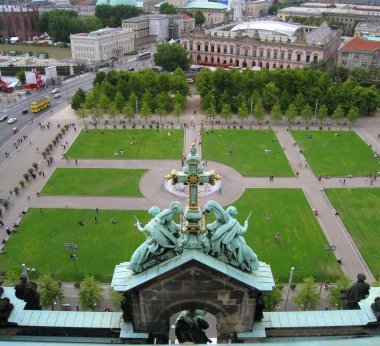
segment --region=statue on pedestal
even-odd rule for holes
[[[182,343],[187,342],[197,344],[204,344],[212,341],[207,337],[207,336],[204,330],[209,328],[209,324],[204,318],[206,312],[203,310],[199,310],[191,309],[182,311],[176,321],[175,326],[175,334],[179,342]]]
[[[148,232],[152,235],[147,238],[145,242],[138,247],[133,254],[128,268],[136,272],[142,272],[144,269],[144,265],[158,256],[162,255],[167,251],[176,247],[177,243],[177,238],[179,237],[180,227],[178,224],[173,221],[173,217],[181,211],[181,204],[178,202],[172,202],[169,208],[161,211],[158,207],[154,206],[149,209],[149,214],[154,216],[143,228],[141,224],[136,218],[137,221],[135,225],[140,232]]]
[[[344,298],[346,302],[346,304],[345,309],[349,310],[354,309],[360,309],[359,302],[360,300],[364,299],[368,296],[370,287],[368,283],[365,282],[366,278],[365,274],[359,273],[357,276],[357,282],[354,284],[348,289]]]
[[[27,310],[41,310],[40,299],[39,293],[37,291],[37,284],[34,282],[28,280],[26,274],[20,274],[20,283],[15,286],[15,294],[17,298],[26,302],[24,309]]]
[[[259,267],[259,262],[257,256],[247,244],[243,236],[242,235],[247,231],[249,215],[242,227],[235,217],[238,213],[236,208],[234,206],[230,206],[225,210],[217,202],[212,200],[206,203],[204,207],[204,212],[209,212],[213,211],[216,219],[213,223],[207,224],[207,231],[208,231],[211,243],[211,249],[214,255],[218,256],[219,259],[234,266],[238,266],[241,270],[249,272],[257,270]]]

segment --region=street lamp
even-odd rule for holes
[[[336,245],[332,244],[333,245],[327,244],[326,243],[324,250],[325,250],[327,254],[326,257],[326,261],[323,274],[322,280],[319,291],[319,298],[321,295],[322,288],[324,281],[326,272],[328,263],[329,257],[328,253],[330,252],[334,253],[336,250]]]
[[[73,262],[75,267],[76,275],[76,283],[77,287],[80,287],[79,277],[78,274],[77,265],[76,261],[78,260],[76,253],[78,249],[78,245],[74,243],[65,243],[65,245],[66,251],[70,253],[70,258]]]

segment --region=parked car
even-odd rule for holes
[[[12,124],[16,122],[17,120],[17,118],[11,118],[8,120],[8,124]]]
[[[63,95],[60,93],[55,93],[54,96],[54,98],[59,98]]]
[[[27,109],[23,109],[22,112],[22,114],[28,114],[29,112],[29,110]]]
[[[131,67],[130,68],[129,66],[128,71],[135,71],[135,68]]]
[[[58,92],[61,91],[57,88],[56,88],[52,90],[52,94],[60,93]]]
[[[8,115],[5,114],[0,117],[0,122],[3,122],[8,119]]]

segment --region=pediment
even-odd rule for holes
[[[168,277],[172,272],[174,276],[182,268],[190,264],[203,270],[206,266],[210,273],[214,272],[216,276],[224,276],[235,280],[243,285],[264,291],[271,291],[275,285],[270,266],[264,262],[260,262],[260,266],[258,270],[254,272],[245,272],[221,261],[198,250],[188,250],[183,253],[157,265],[141,273],[135,273],[127,267],[129,262],[124,262],[116,266],[111,285],[115,291],[125,292],[147,284],[151,281],[154,281],[161,277]]]

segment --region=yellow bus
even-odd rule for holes
[[[45,98],[41,99],[40,100],[36,102],[32,102],[31,105],[31,111],[34,113],[36,113],[50,106],[50,99],[47,95]]]

